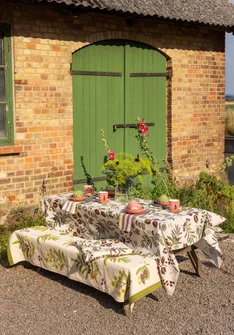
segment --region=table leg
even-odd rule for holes
[[[187,252],[187,253],[194,268],[197,276],[201,277],[201,264],[199,258],[198,258],[196,253],[195,251],[196,247],[192,246],[191,245],[191,250]]]
[[[193,266],[197,276],[201,277],[201,273],[202,271],[201,267],[201,263],[195,251],[197,249],[194,245],[178,250],[176,250],[174,251],[175,255],[180,254],[184,255],[183,254],[187,253],[191,262]]]

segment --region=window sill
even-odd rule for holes
[[[20,156],[24,155],[23,151],[23,147],[21,146],[2,147],[0,145],[0,157],[9,156]]]

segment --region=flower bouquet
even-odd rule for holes
[[[120,153],[122,152],[116,154],[108,147],[106,139],[105,140],[104,130],[101,130],[102,140],[104,144],[106,150],[108,154],[108,160],[101,168],[102,172],[107,175],[107,180],[108,184],[116,187],[116,198],[120,193],[124,199],[126,194],[128,200],[131,196],[130,195],[132,186],[136,185],[137,182],[141,182],[143,174],[151,174],[150,162],[148,158],[143,158],[138,155],[135,157],[128,153]],[[142,125],[142,129],[145,133],[147,126]]]

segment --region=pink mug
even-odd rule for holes
[[[100,191],[99,193],[98,191],[99,201],[100,203],[104,203],[107,202],[108,198],[108,192],[106,191]]]
[[[170,199],[169,201],[169,205],[170,211],[174,212],[178,212],[179,211],[180,201],[177,199]]]
[[[93,191],[93,187],[90,185],[85,185],[83,189],[84,189],[84,196],[92,196]]]

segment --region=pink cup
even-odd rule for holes
[[[108,192],[106,191],[100,191],[99,193],[98,191],[99,201],[101,203],[107,202],[108,198]]]
[[[83,189],[84,189],[84,196],[92,196],[93,191],[93,187],[90,185],[85,185]]]
[[[177,199],[170,199],[169,201],[169,205],[170,211],[174,212],[178,212],[179,211],[180,201]]]

